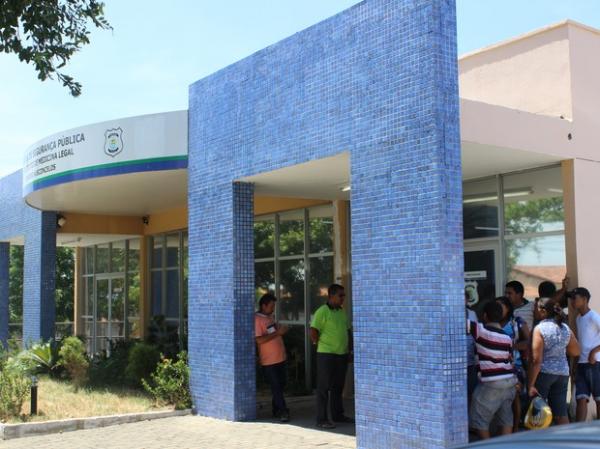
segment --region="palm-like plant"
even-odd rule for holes
[[[25,356],[31,360],[35,366],[37,373],[55,374],[58,367],[59,357],[59,347],[54,341],[48,341],[35,344],[27,350]]]

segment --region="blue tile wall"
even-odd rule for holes
[[[23,326],[23,334],[24,342],[28,343],[54,337],[55,305],[54,301],[55,287],[56,241],[56,214],[52,212],[42,212],[27,206],[22,197],[22,175],[20,171],[0,179],[0,203],[2,207],[0,214],[0,242],[18,239],[24,242]],[[9,299],[0,293],[0,303],[7,303]],[[3,273],[0,269],[0,278]]]
[[[351,156],[353,314],[356,349],[355,362],[357,441],[358,448],[440,448],[467,441],[465,340],[464,325],[461,175],[459,140],[455,0],[368,0],[189,86],[189,224],[190,246],[189,343],[192,393],[198,413],[237,421],[254,417],[254,359],[252,313],[254,281],[251,222],[252,198],[250,186],[234,182],[244,177],[346,152]]]
[[[6,345],[9,333],[8,327],[9,321],[9,277],[10,247],[8,243],[4,242],[0,242],[0,345]]]

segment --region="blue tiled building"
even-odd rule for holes
[[[54,304],[56,250],[71,246],[75,259],[74,314],[66,324],[85,339],[89,353],[108,352],[115,341],[146,336],[155,319],[174,330],[188,348],[194,406],[198,414],[232,420],[253,420],[257,414],[257,385],[253,319],[257,297],[272,290],[278,297],[277,319],[291,328],[286,337],[289,380],[295,390],[311,394],[315,377],[315,351],[307,337],[313,312],[323,303],[329,283],[343,283],[347,292],[346,312],[352,321],[355,352],[345,394],[355,399],[357,447],[362,448],[443,448],[467,440],[466,364],[464,290],[466,286],[475,308],[502,293],[507,278],[522,279],[531,298],[540,280],[559,282],[565,271],[594,290],[594,240],[587,235],[594,226],[594,177],[593,127],[587,122],[597,88],[587,87],[584,96],[564,80],[584,80],[579,52],[548,54],[547,48],[589,48],[598,36],[582,25],[568,21],[457,60],[455,4],[453,0],[367,0],[190,85],[188,110],[113,120],[64,131],[39,141],[27,150],[22,170],[0,180],[0,342],[16,336],[26,344],[58,335]],[[12,253],[24,247],[23,306],[19,311],[8,285]],[[514,70],[524,55],[560,80],[545,94],[528,64]],[[545,212],[534,218],[522,212],[531,206]],[[8,323],[9,312],[22,316],[21,323]],[[559,94],[563,89],[573,94],[568,102]],[[538,129],[533,138],[523,129]],[[461,80],[460,125],[458,86]]]

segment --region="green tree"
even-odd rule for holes
[[[507,232],[514,235],[538,233],[544,231],[549,225],[564,222],[564,208],[563,199],[561,196],[555,197],[526,201],[519,201],[505,204],[505,222]],[[507,260],[507,269],[509,273],[512,269],[517,263],[523,250],[530,249],[538,253],[540,252],[536,239],[526,238],[524,239],[512,239],[506,240]]]
[[[64,247],[57,247],[56,260],[56,321],[60,322],[65,321],[73,321],[74,299],[74,253],[73,249]],[[24,250],[24,246],[11,246],[10,255],[9,280],[9,318],[11,323],[20,323],[22,320],[23,298],[23,282]]]
[[[94,0],[0,0],[0,52],[16,54],[20,60],[28,64],[33,64],[40,80],[52,79],[56,78],[76,97],[80,95],[82,86],[70,76],[60,71],[69,61],[73,54],[89,43],[90,23],[101,29],[113,29],[104,16],[104,3]]]
[[[10,246],[9,283],[9,323],[22,323],[23,294],[23,276],[24,250],[23,246]]]

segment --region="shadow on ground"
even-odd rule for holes
[[[303,396],[299,397],[286,398],[291,418],[289,425],[326,432],[334,433],[342,435],[355,436],[355,425],[346,423],[336,424],[336,429],[326,430],[320,429],[316,427],[316,396]],[[270,399],[262,398],[257,401],[257,421],[261,422],[270,423],[279,422],[272,417]],[[345,414],[350,417],[354,418],[354,401],[351,399],[345,399],[344,404]]]

